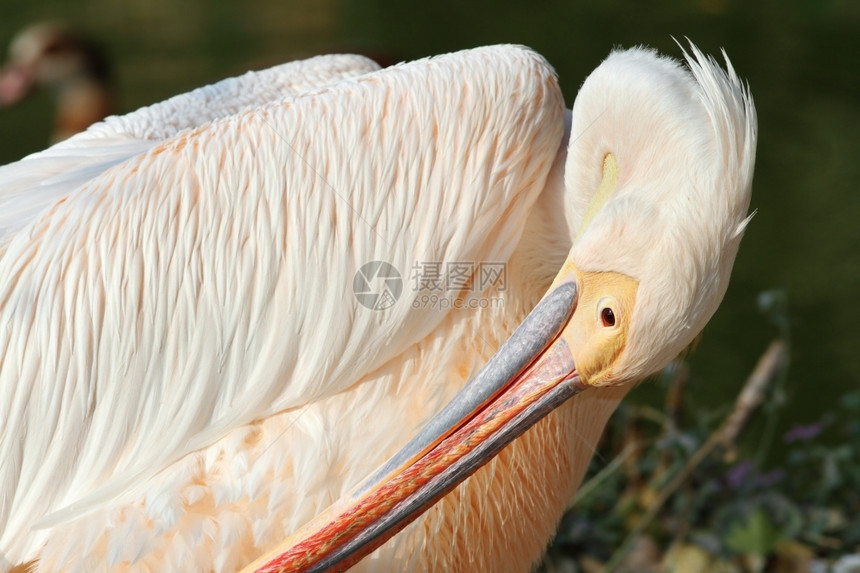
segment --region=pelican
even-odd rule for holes
[[[0,70],[0,108],[11,106],[25,98],[32,90],[41,88],[50,90],[54,93],[57,109],[51,142],[58,142],[84,130],[113,112],[114,107],[109,64],[101,48],[86,36],[66,25],[54,22],[41,22],[28,27],[16,34],[10,43],[7,62]]]
[[[463,446],[457,427],[482,423],[469,440],[484,444],[488,418],[503,433],[514,423],[493,413],[513,402],[507,384],[580,394],[516,431],[472,461],[456,487],[442,461],[441,485],[404,520],[397,516],[386,536],[330,563],[360,571],[525,571],[539,559],[586,467],[606,420],[633,384],[662,368],[692,341],[717,309],[747,220],[757,134],[753,101],[726,58],[726,71],[691,44],[684,64],[643,48],[613,52],[583,83],[572,110],[566,111],[552,66],[530,49],[503,44],[378,69],[366,58],[322,56],[222,82],[122,117],[113,117],[52,148],[0,169],[0,571],[25,566],[34,571],[169,571],[302,570],[306,534],[348,528],[363,534],[395,513],[382,504],[400,475],[442,448]],[[360,498],[382,508],[371,521],[344,522],[341,502]]]

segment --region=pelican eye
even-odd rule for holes
[[[613,311],[610,307],[604,307],[601,311],[600,315],[602,323],[604,327],[611,327],[615,325],[616,320],[615,315]]]

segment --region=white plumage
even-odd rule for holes
[[[37,570],[237,570],[314,516],[397,449],[464,384],[536,304],[565,260],[574,237],[587,227],[571,252],[581,269],[623,271],[640,281],[639,293],[651,306],[637,306],[628,345],[605,383],[622,383],[659,369],[698,333],[722,296],[746,216],[755,144],[755,111],[737,80],[695,51],[690,73],[644,49],[613,54],[586,83],[569,120],[552,70],[542,58],[523,48],[499,46],[442,56],[372,73],[372,63],[353,57],[318,58],[227,81],[103,123],[60,145],[0,169],[0,554],[9,566],[37,560]],[[602,426],[628,386],[610,385],[566,403],[361,565],[371,570],[523,570],[538,557],[583,473]],[[505,262],[507,283],[481,292],[444,292],[444,296],[498,301],[479,309],[423,306],[411,280],[415,265],[425,263]],[[353,276],[362,263],[386,260],[404,275],[404,296],[387,310],[369,311],[353,297]],[[609,151],[618,158],[618,190],[589,221],[583,221]],[[652,281],[665,264],[626,235],[645,231],[686,269]],[[649,295],[668,288],[670,318],[653,318],[667,303]],[[499,504],[484,496],[489,489],[502,493]],[[572,150],[565,163],[566,122]],[[645,332],[682,326],[682,333]],[[699,239],[701,226],[715,229]]]

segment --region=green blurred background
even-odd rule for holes
[[[770,400],[786,399],[779,431],[798,423],[813,423],[846,391],[860,387],[860,331],[856,324],[860,314],[860,192],[860,76],[860,3],[855,0],[794,0],[751,2],[736,0],[677,0],[663,3],[611,0],[604,2],[504,1],[412,3],[399,0],[326,0],[319,2],[260,0],[245,3],[153,0],[113,1],[5,0],[0,21],[0,42],[4,47],[19,29],[41,20],[63,20],[91,34],[103,44],[114,65],[120,113],[229,76],[317,53],[355,51],[399,61],[492,43],[521,43],[536,49],[555,66],[569,106],[584,78],[613,47],[644,44],[676,56],[681,52],[672,38],[688,37],[712,55],[725,48],[740,75],[748,80],[759,111],[760,137],[752,207],[758,211],[743,242],[727,297],[689,360],[696,400],[703,404],[729,403],[778,329],[756,308],[759,293],[777,288],[787,293],[792,345],[790,372],[784,394],[772,394]],[[45,147],[54,120],[51,94],[42,93],[11,109],[0,110],[0,165]],[[659,401],[653,383],[635,389],[632,400]],[[746,448],[757,449],[763,423],[754,421],[745,438]],[[773,464],[783,453],[778,439],[768,456]]]

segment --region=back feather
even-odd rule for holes
[[[45,208],[109,168],[150,149],[157,143],[188,129],[267,103],[286,99],[353,76],[377,70],[379,66],[367,58],[355,55],[331,55],[283,64],[258,72],[254,71],[182,94],[123,116],[112,116],[67,140],[17,162],[0,167],[0,249],[5,244],[9,236],[22,228]]]

